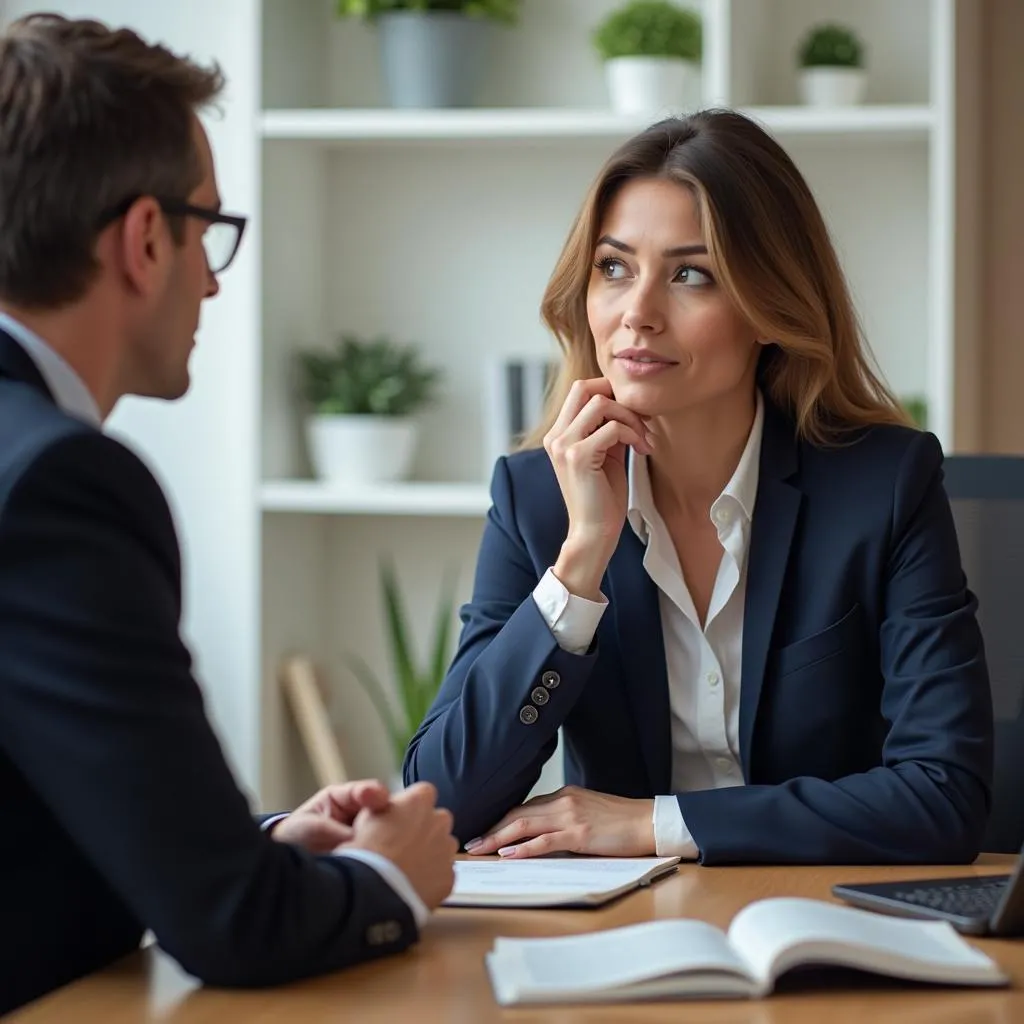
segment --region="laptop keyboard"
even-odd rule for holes
[[[968,918],[990,918],[1002,897],[1008,883],[1005,878],[992,881],[979,880],[966,883],[959,883],[930,886],[918,886],[912,889],[894,891],[892,895],[895,899],[941,912]]]

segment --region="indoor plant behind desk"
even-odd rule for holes
[[[368,342],[344,335],[333,351],[306,351],[299,354],[302,396],[308,408],[306,428],[310,457],[317,476],[346,486],[402,480],[410,473],[419,427],[413,415],[433,401],[440,372],[422,365],[416,348],[398,345],[382,337]]]

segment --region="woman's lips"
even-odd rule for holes
[[[615,355],[615,360],[628,376],[641,379],[661,374],[677,366],[677,362],[648,351],[635,349],[628,349]]]

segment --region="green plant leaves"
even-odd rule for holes
[[[394,751],[404,751],[407,742],[405,738],[409,731],[406,723],[398,718],[392,710],[389,698],[373,671],[362,658],[353,654],[346,654],[345,660],[357,681],[366,693],[385,726]],[[401,755],[397,761],[401,764]]]
[[[700,62],[702,51],[702,22],[699,13],[663,0],[634,0],[610,14],[594,31],[593,42],[603,60],[629,56],[674,57]]]
[[[336,11],[340,17],[351,16],[372,18],[393,11],[450,11],[463,12],[471,16],[486,17],[509,24],[518,21],[520,0],[336,0]]]
[[[401,765],[408,744],[426,715],[442,684],[451,659],[451,629],[454,615],[457,572],[453,567],[448,569],[443,578],[432,632],[429,657],[424,665],[418,664],[411,642],[411,632],[393,564],[383,559],[379,568],[386,632],[393,675],[392,691],[390,695],[371,668],[358,655],[348,654],[345,659],[356,680],[372,702],[388,732],[396,764]]]
[[[397,345],[383,337],[365,342],[351,336],[342,336],[333,352],[307,351],[298,354],[302,396],[314,413],[324,415],[367,415],[408,416],[433,401],[440,378],[439,370],[423,366],[415,347]]]
[[[863,46],[859,39],[850,29],[838,24],[824,24],[812,28],[804,38],[799,49],[799,62],[802,67],[849,67],[858,68],[863,65]]]

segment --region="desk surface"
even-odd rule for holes
[[[163,954],[150,948],[31,1005],[13,1018],[18,1024],[165,1021],[193,1024],[240,1020],[253,1024],[282,1020],[298,1022],[377,1021],[457,1022],[467,1024],[496,1020],[535,1022],[645,1021],[726,1024],[1013,1024],[1024,1021],[1024,941],[990,940],[976,942],[1012,976],[1014,988],[1006,990],[914,989],[892,983],[847,984],[844,988],[802,987],[758,1001],[643,1003],[557,1007],[502,1011],[494,1002],[482,960],[494,937],[556,935],[613,927],[654,918],[696,917],[726,928],[736,912],[755,899],[793,894],[828,899],[832,883],[951,875],[973,875],[1008,871],[1015,858],[986,854],[975,866],[954,868],[706,868],[684,864],[677,873],[599,910],[539,911],[440,910],[426,928],[419,944],[404,954],[284,988],[239,992],[199,988]]]

